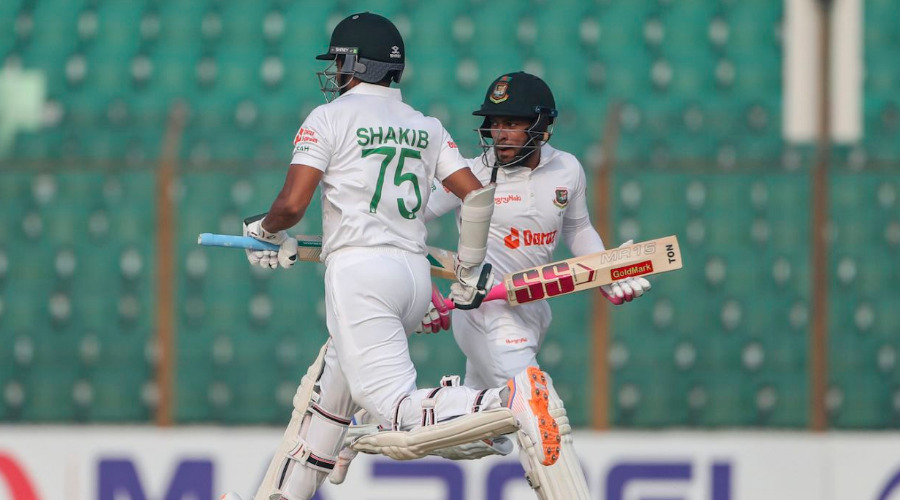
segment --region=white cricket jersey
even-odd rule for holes
[[[323,259],[333,251],[347,247],[387,246],[422,254],[426,251],[426,231],[421,210],[428,204],[433,179],[442,180],[467,165],[449,134],[436,118],[428,117],[402,102],[400,89],[361,83],[333,101],[315,108],[306,119],[295,137],[292,164],[307,165],[322,171]]]
[[[571,154],[544,144],[541,149],[541,159],[538,166],[533,170],[526,167],[501,167],[498,172],[494,211],[491,221],[486,261],[491,263],[497,276],[550,262],[554,251],[562,235],[564,219],[576,220],[588,218],[585,193],[586,185],[585,173],[579,161]],[[427,207],[428,221],[460,206],[459,200],[436,182],[432,188],[434,192]],[[485,184],[490,180],[491,169],[484,165],[483,156],[468,161],[470,167],[478,178]]]

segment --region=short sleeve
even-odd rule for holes
[[[441,125],[441,140],[440,149],[436,166],[435,176],[438,180],[442,181],[457,171],[468,166],[465,160],[460,153],[455,142],[447,131]]]
[[[331,161],[333,150],[333,139],[324,106],[319,106],[310,113],[295,136],[293,153],[291,164],[297,164],[306,165],[324,171]]]

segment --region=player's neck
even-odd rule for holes
[[[525,166],[532,170],[533,170],[539,165],[541,157],[541,148],[536,148],[533,153],[528,156],[525,160],[523,164]]]
[[[346,87],[346,90],[349,90],[359,85],[359,84],[366,83],[359,79],[354,77],[350,81]],[[390,87],[390,81],[386,81],[388,82],[384,82],[368,83],[371,85],[386,87]]]

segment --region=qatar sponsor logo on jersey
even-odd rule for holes
[[[510,233],[504,239],[504,245],[511,249],[516,249],[522,246],[538,246],[555,244],[557,231],[543,232],[532,231],[527,229],[521,230],[511,226]]]
[[[293,142],[295,146],[296,144],[303,142],[312,143],[314,144],[318,142],[315,131],[311,129],[305,128],[300,128],[295,137]]]
[[[560,208],[566,207],[568,203],[568,189],[565,187],[557,187],[555,190],[555,195],[554,204]]]
[[[501,205],[511,203],[515,203],[522,202],[523,199],[521,195],[515,194],[511,194],[503,196],[495,196],[495,205]]]

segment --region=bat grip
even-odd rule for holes
[[[507,298],[507,294],[506,289],[503,282],[492,287],[489,291],[485,297],[482,302],[505,299]],[[445,298],[444,301],[445,306],[449,309],[455,309],[456,307],[452,300],[449,298]]]
[[[448,330],[450,326],[449,308],[447,307],[443,297],[435,284],[432,284],[432,303],[438,312],[439,316],[440,330]]]
[[[202,246],[228,247],[231,248],[241,248],[251,250],[263,250],[278,251],[279,247],[273,244],[261,241],[251,237],[208,233],[203,233],[198,236],[198,244]]]

